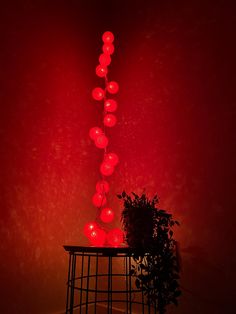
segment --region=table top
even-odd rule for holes
[[[135,253],[137,253],[138,250],[127,246],[111,247],[103,246],[105,247],[87,246],[67,245],[62,246],[64,247],[65,251],[72,253],[99,253],[105,255],[113,255],[122,254],[131,255]]]
[[[89,252],[93,253],[102,252],[100,253],[107,252],[125,253],[132,252],[133,250],[133,249],[127,246],[112,247],[104,246],[98,246],[100,247],[92,246],[85,246],[69,245],[65,245],[63,246],[65,250],[65,251],[72,252]]]

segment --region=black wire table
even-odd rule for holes
[[[69,254],[68,280],[67,285],[66,310],[66,314],[79,313],[92,313],[96,314],[105,313],[109,314],[116,313],[157,313],[156,309],[145,303],[145,297],[143,291],[135,287],[135,279],[129,275],[132,266],[131,261],[134,254],[134,250],[128,247],[100,247],[68,246],[63,247]]]

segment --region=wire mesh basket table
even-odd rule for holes
[[[132,257],[135,253],[134,250],[128,247],[100,247],[68,246],[63,247],[69,254],[68,278],[67,285],[66,310],[66,314],[79,313],[92,313],[96,314],[105,313],[109,314],[116,313],[157,313],[156,308],[150,305],[145,303],[145,297],[143,291],[135,287],[135,279],[129,274],[132,266]]]

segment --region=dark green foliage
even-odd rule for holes
[[[173,233],[172,226],[179,225],[178,221],[173,220],[172,215],[161,209],[156,208],[158,201],[157,195],[151,200],[144,193],[140,196],[132,192],[132,197],[124,192],[117,197],[123,201],[124,207],[122,212],[121,219],[126,236],[126,240],[129,246],[135,249],[135,253],[133,257],[135,263],[132,267],[130,274],[136,278],[135,283],[137,288],[143,290],[149,303],[156,306],[158,311],[162,314],[166,312],[166,306],[171,303],[178,305],[177,299],[181,293],[179,286],[179,266],[177,244],[173,237]]]

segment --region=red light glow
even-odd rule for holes
[[[102,38],[103,42],[106,43],[112,43],[114,40],[114,36],[112,32],[108,31],[107,31],[103,33]]]
[[[185,292],[177,313],[186,314],[212,313],[233,314],[236,276],[234,250],[235,228],[232,221],[236,219],[235,178],[235,118],[236,114],[234,76],[235,51],[232,37],[235,27],[234,1],[98,1],[12,1],[1,2],[1,53],[1,104],[0,108],[1,160],[1,194],[0,217],[1,313],[6,314],[39,314],[63,312],[65,292],[65,274],[68,264],[67,254],[61,249],[63,244],[89,245],[90,241],[84,234],[84,224],[96,221],[97,226],[106,232],[119,226],[120,204],[115,194],[122,191],[142,193],[144,188],[150,196],[159,193],[162,208],[170,209],[182,227],[174,229],[183,250],[183,262],[186,266],[183,282],[193,293],[192,297]],[[103,161],[104,150],[97,148],[89,135],[89,129],[96,126],[100,127],[109,140],[105,153],[114,152],[118,154],[120,161],[112,176],[103,178],[110,184],[106,205],[98,210],[92,203],[92,197],[96,190],[96,183],[101,180],[100,165]],[[117,81],[123,93],[112,95],[106,91],[106,97],[99,101],[92,99],[92,89],[99,86],[105,90],[104,77],[98,77],[95,72],[103,46],[102,35],[105,30],[113,30],[115,51],[111,56],[112,61],[108,68],[108,81]],[[100,213],[103,207],[111,207],[115,214],[114,220],[110,225],[100,221]],[[117,116],[117,125],[113,128],[103,127],[103,109]],[[112,98],[119,104],[116,112],[107,109],[104,103]]]
[[[101,128],[97,127],[94,127],[90,129],[89,134],[89,135],[92,140],[96,140],[96,139],[98,136],[103,134],[103,132]]]
[[[114,166],[109,162],[103,162],[100,167],[100,171],[102,175],[107,176],[109,176],[113,174],[114,170]]]
[[[108,232],[107,236],[107,240],[108,244],[112,246],[112,247],[116,247],[121,246],[119,245],[123,242],[124,238],[123,232],[118,228],[115,228]]]
[[[114,217],[114,211],[110,208],[103,208],[101,212],[100,217],[101,221],[103,221],[105,223],[109,223],[113,221]]]
[[[97,182],[96,187],[96,191],[99,193],[108,193],[109,191],[109,185],[107,181],[104,180],[100,180],[102,181]]]
[[[97,88],[94,88],[92,92],[92,96],[94,99],[99,101],[103,99],[105,94],[103,89],[99,87],[95,87]]]
[[[106,232],[103,230],[99,228],[94,230],[93,230],[90,235],[89,238],[90,241],[93,246],[103,246],[106,240]]]
[[[118,92],[119,88],[119,86],[117,82],[113,81],[109,82],[108,83],[106,88],[107,90],[110,94],[116,94]]]
[[[104,107],[105,111],[110,112],[115,112],[117,109],[117,102],[115,100],[111,99],[107,99],[104,104]]]
[[[99,57],[99,65],[97,66],[95,71],[97,76],[104,79],[104,90],[98,86],[92,90],[92,97],[96,100],[104,100],[103,130],[97,127],[90,128],[89,135],[94,142],[95,146],[101,149],[104,149],[104,159],[100,166],[100,172],[102,176],[102,180],[98,181],[96,185],[96,193],[93,195],[92,200],[93,205],[100,209],[106,204],[107,200],[106,196],[110,188],[107,181],[103,180],[104,176],[109,176],[113,174],[114,170],[114,166],[116,166],[119,160],[118,156],[114,153],[107,153],[108,140],[106,133],[106,127],[111,127],[115,126],[117,122],[117,117],[111,113],[117,110],[117,102],[112,99],[106,99],[106,92],[113,94],[117,93],[119,89],[118,83],[114,81],[108,82],[107,73],[108,71],[107,66],[109,66],[111,62],[111,55],[114,51],[114,46],[112,43],[114,39],[114,35],[110,32],[105,32],[102,37],[104,43],[102,48],[103,52]],[[92,245],[100,246],[104,245],[106,238],[106,234],[104,230],[102,230],[98,224],[97,228],[93,228],[91,233],[91,227],[87,233]],[[100,215],[100,220],[105,223],[109,223],[113,221],[114,217],[114,211],[110,208],[106,207],[101,210]],[[119,245],[120,238],[117,232],[113,231],[110,235],[109,239],[110,243],[115,246]]]
[[[96,222],[89,222],[85,224],[84,229],[84,234],[88,237],[90,236],[92,231],[94,231],[98,227]]]
[[[102,67],[103,66],[108,66],[111,62],[111,58],[109,54],[106,54],[104,53],[99,56],[99,61]]]
[[[108,144],[108,138],[103,134],[99,135],[95,138],[95,146],[99,148],[104,149]]]
[[[97,66],[95,71],[97,76],[101,77],[105,77],[108,71],[106,66],[102,65],[99,65]]]
[[[118,164],[119,160],[119,158],[117,154],[113,153],[107,153],[106,155],[105,153],[104,160],[106,162],[108,162],[114,166],[116,166]]]
[[[99,208],[105,205],[107,201],[106,198],[105,194],[97,193],[95,193],[92,198],[92,201],[94,206]]]
[[[114,49],[114,45],[111,43],[105,43],[102,48],[104,53],[107,54],[111,55],[112,53],[113,55]]]
[[[112,127],[116,125],[117,120],[115,115],[111,114],[106,114],[104,118],[104,122],[103,120],[105,126],[110,127]]]

